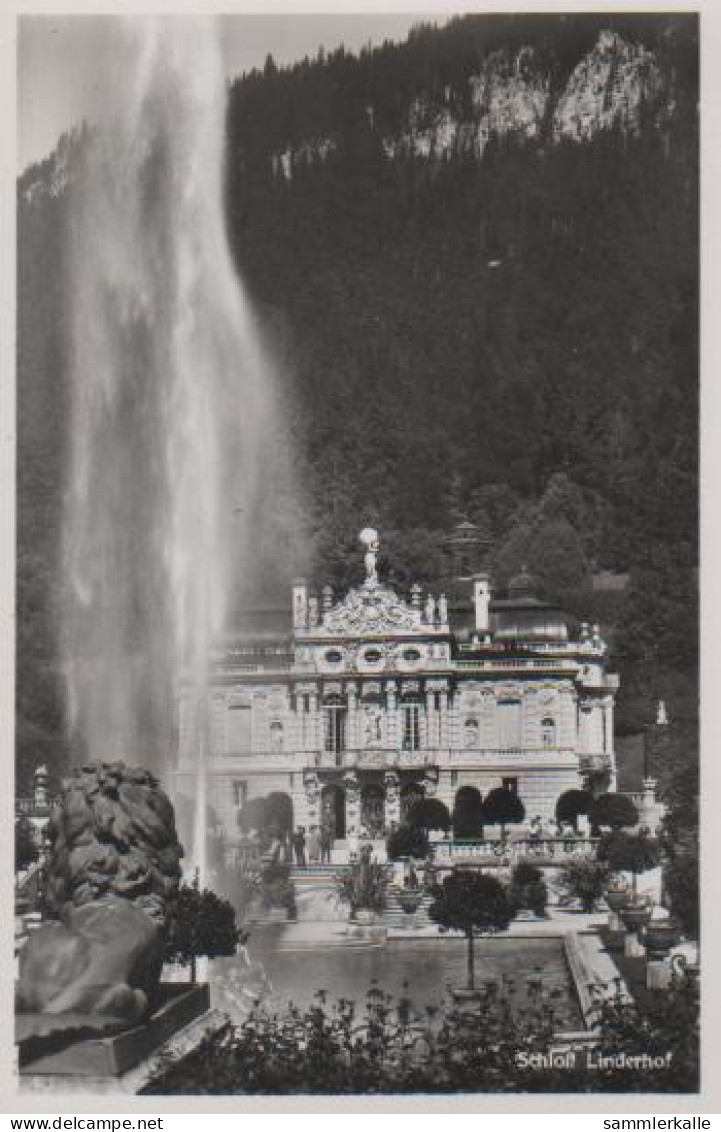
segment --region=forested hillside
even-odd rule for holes
[[[663,695],[673,717],[694,725],[697,629],[698,237],[697,21],[694,16],[466,17],[441,28],[418,28],[405,43],[351,55],[341,51],[281,69],[272,62],[229,86],[227,193],[228,232],[235,259],[278,363],[305,499],[276,500],[277,513],[302,508],[307,544],[282,548],[288,577],[307,566],[318,581],[349,582],[357,554],[356,532],[369,522],[383,531],[383,570],[402,586],[415,579],[432,584],[444,574],[443,536],[462,516],[480,524],[493,536],[492,564],[498,586],[525,561],[541,575],[548,590],[585,619],[614,620],[614,657],[622,672],[621,727],[635,730],[651,720],[653,700]],[[20,711],[31,748],[33,726],[57,731],[56,692],[39,712],[37,662],[53,667],[52,597],[63,464],[63,195],[72,189],[73,156],[88,140],[79,136],[44,166],[29,169],[19,183],[19,489]],[[609,611],[589,586],[597,569],[631,572],[631,591]]]

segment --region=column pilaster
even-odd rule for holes
[[[346,691],[347,703],[347,747],[352,750],[360,748],[362,745],[359,733],[358,700],[357,686],[353,681],[347,685]]]

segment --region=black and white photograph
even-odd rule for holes
[[[19,1097],[112,1099],[231,1098],[240,1112],[251,1098],[482,1098],[587,1094],[623,1106],[634,1094],[692,1105],[702,1092],[700,1003],[709,948],[699,884],[699,157],[701,20],[697,11],[520,11],[505,11],[119,15],[17,14],[17,85],[15,366],[14,1081]]]

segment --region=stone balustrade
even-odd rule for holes
[[[434,857],[440,865],[445,861],[452,862],[464,859],[470,860],[488,858],[499,861],[507,858],[513,860],[524,857],[536,857],[561,861],[572,856],[594,856],[599,838],[550,838],[514,837],[513,840],[485,839],[475,841],[455,840],[436,841],[433,846]]]

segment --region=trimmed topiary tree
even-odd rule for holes
[[[555,815],[558,823],[569,822],[577,829],[578,816],[589,814],[594,802],[594,796],[588,791],[576,788],[565,791],[560,795],[556,804]]]
[[[622,830],[617,830],[603,836],[597,848],[597,859],[608,864],[611,872],[628,872],[632,874],[634,895],[637,894],[637,876],[657,866],[660,860],[660,849],[658,841],[644,833],[634,835]]]
[[[450,813],[444,803],[438,799],[432,798],[422,798],[413,803],[409,811],[408,818],[409,826],[427,831],[434,830],[441,830],[446,831],[450,828],[451,822]]]
[[[498,787],[491,790],[483,801],[483,818],[484,824],[494,825],[499,824],[501,828],[501,836],[505,837],[505,824],[518,824],[523,821],[525,816],[525,807],[516,794],[504,787]]]
[[[613,793],[604,793],[595,799],[589,813],[589,817],[593,826],[599,828],[607,827],[616,830],[637,825],[639,818],[638,811],[632,800],[623,794]]]
[[[260,894],[262,906],[265,912],[277,908],[284,909],[290,918],[294,918],[296,914],[295,887],[291,877],[291,865],[278,861],[271,861],[262,868],[260,875]]]
[[[238,943],[248,938],[237,924],[235,911],[232,905],[208,889],[200,891],[195,881],[193,884],[183,884],[179,889],[170,911],[165,950],[165,960],[191,966],[191,983],[196,983],[197,971],[197,958],[204,956],[210,958],[235,955]]]
[[[405,825],[401,825],[389,834],[386,844],[386,850],[389,861],[405,857],[421,859],[426,857],[428,850],[428,839],[426,831],[422,828]]]
[[[476,787],[468,785],[460,788],[456,793],[452,818],[453,832],[454,838],[463,840],[478,839],[483,837],[483,804],[480,792]]]
[[[455,869],[450,875],[445,877],[442,884],[434,889],[434,899],[428,910],[429,917],[437,923],[442,931],[457,930],[464,932],[468,941],[467,964],[469,990],[474,990],[474,939],[477,934],[490,934],[506,930],[514,915],[513,906],[503,885],[494,877],[469,869]]]

